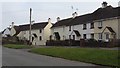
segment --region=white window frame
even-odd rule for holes
[[[98,27],[102,27],[103,26],[103,22],[101,21],[99,22],[98,23]]]

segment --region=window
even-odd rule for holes
[[[75,40],[75,35],[73,35],[73,40]]]
[[[91,34],[91,39],[94,39],[94,34]]]
[[[99,40],[102,40],[102,33],[99,33]]]
[[[94,23],[91,23],[91,25],[90,29],[93,29],[94,27]]]
[[[71,35],[69,35],[69,39],[71,39]]]
[[[71,31],[71,26],[69,26],[69,31]]]
[[[86,34],[83,34],[83,38],[86,39]]]
[[[86,27],[88,26],[85,24],[83,24],[83,30],[88,29]]]
[[[40,42],[42,39],[41,35],[39,38]]]
[[[101,29],[102,27],[102,22],[101,20],[98,24],[98,28]]]
[[[40,28],[39,32],[42,33],[42,30]]]

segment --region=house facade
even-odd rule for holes
[[[76,12],[72,14],[73,16],[73,17],[57,21],[52,27],[51,29],[52,31],[52,39],[55,40],[62,40],[71,39],[75,40],[86,39],[94,39],[98,40],[109,41],[111,39],[120,39],[120,15],[118,14],[118,10],[120,10],[120,7],[113,7],[109,5],[109,7],[106,2],[103,2],[102,5],[102,7],[98,8],[98,9],[91,13],[79,16],[77,16]]]
[[[50,29],[52,25],[50,18],[49,17],[48,22],[41,22],[32,24],[31,29],[31,39],[32,41],[31,40],[32,45],[46,45],[46,41],[50,39],[51,30]],[[17,37],[20,39],[18,40],[21,40],[29,41],[29,30],[30,24],[26,24],[24,25],[19,25],[19,29],[20,31],[18,35],[17,33]],[[16,32],[16,30],[15,32],[13,27],[13,33]],[[11,32],[12,32],[12,31],[11,30]]]
[[[11,28],[7,27],[7,28],[3,30],[5,31],[2,31],[2,37],[10,37],[10,34]]]

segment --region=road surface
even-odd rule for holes
[[[17,49],[11,49],[3,47],[2,48],[2,65],[5,66],[97,66],[93,64],[84,63],[82,62],[72,61],[64,59],[58,58],[48,56],[33,54],[35,53],[30,53],[26,51]]]

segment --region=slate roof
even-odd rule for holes
[[[14,26],[15,31],[16,29],[16,34],[14,34],[14,36],[18,35],[20,32],[20,27],[18,26]]]
[[[105,30],[106,29],[108,29],[110,32],[115,34],[115,31],[110,27],[106,26],[105,28],[102,32],[102,34]]]
[[[64,25],[68,25],[69,23],[72,19],[73,18],[66,18],[68,19],[64,19],[59,21],[52,25],[54,26],[51,27],[56,27]]]
[[[7,28],[10,32],[11,28],[8,27],[1,32],[3,34]]]
[[[46,27],[45,26],[49,23],[47,22],[43,22],[41,23],[36,23],[32,24],[31,29],[42,29]],[[19,25],[20,30],[22,31],[29,30],[30,28],[30,24],[26,24],[24,25]]]
[[[115,31],[110,27],[106,27],[111,33],[115,33]]]
[[[55,27],[67,25],[67,26],[71,25],[75,25],[87,23],[92,23],[93,21],[103,19],[115,17],[120,17],[120,12],[119,14],[120,8],[120,7],[115,7],[115,8],[111,6],[107,6],[106,8],[99,8],[92,13],[87,14],[75,17],[76,18],[70,18],[62,20],[59,21],[55,23],[52,27],[52,28]]]
[[[23,24],[25,25],[14,26],[15,31],[16,29],[16,34],[14,36],[18,34],[22,31],[25,31],[30,29],[30,24]],[[41,29],[45,28],[45,26],[49,23],[47,22],[42,22],[40,23],[36,23],[32,24],[31,28],[32,30],[37,29]]]
[[[81,36],[79,32],[80,31],[74,30],[73,31],[75,32],[76,36]]]

